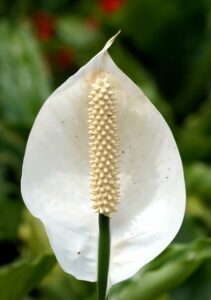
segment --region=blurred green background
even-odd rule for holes
[[[50,93],[101,49],[107,39],[121,28],[122,32],[110,53],[117,64],[132,80],[138,84],[164,116],[174,133],[184,164],[187,189],[187,208],[185,220],[177,237],[168,249],[133,278],[111,289],[110,300],[211,300],[211,200],[211,69],[211,4],[209,0],[127,0],[76,1],[66,0],[14,0],[10,2],[6,0],[0,0],[0,265],[0,300],[20,300],[25,299],[58,300],[95,299],[95,284],[77,281],[63,272],[57,264],[51,251],[43,229],[39,222],[28,213],[22,201],[19,188],[23,156],[28,134],[39,109]]]

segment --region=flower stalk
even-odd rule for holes
[[[98,256],[98,265],[97,286],[97,300],[106,300],[107,290],[108,273],[109,269],[110,251],[110,218],[102,214],[99,214],[99,235]]]

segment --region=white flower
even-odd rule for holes
[[[22,182],[22,192],[23,198],[29,210],[43,222],[57,259],[64,270],[81,280],[96,281],[97,273],[98,225],[97,215],[91,207],[90,172],[89,160],[88,105],[93,84],[100,78],[106,78],[112,87],[112,91],[115,95],[117,110],[119,143],[118,141],[119,161],[119,184],[120,194],[116,212],[111,214],[111,251],[109,275],[109,286],[133,276],[142,267],[163,251],[175,236],[179,229],[183,218],[185,207],[185,189],[182,165],[178,150],[170,129],[161,115],[137,86],[114,64],[107,51],[114,39],[113,37],[98,54],[74,75],[70,78],[49,97],[41,109],[35,121],[27,144],[23,167]]]

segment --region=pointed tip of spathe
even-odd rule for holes
[[[107,41],[103,49],[103,51],[107,51],[111,46],[115,40],[117,36],[121,33],[121,30],[119,30],[116,34]]]

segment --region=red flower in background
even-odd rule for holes
[[[90,30],[95,31],[100,27],[100,25],[99,21],[92,16],[88,16],[87,18],[86,16],[85,23],[86,25]]]
[[[100,0],[100,5],[103,11],[107,13],[111,13],[115,12],[123,6],[126,1],[127,0]]]
[[[59,50],[56,55],[56,60],[58,67],[60,70],[64,70],[70,67],[74,59],[74,55],[72,49],[68,48],[63,48]]]
[[[39,12],[37,13],[36,13],[33,19],[36,29],[36,33],[39,40],[43,41],[47,41],[51,39],[54,35],[54,22],[53,17],[44,12]]]

